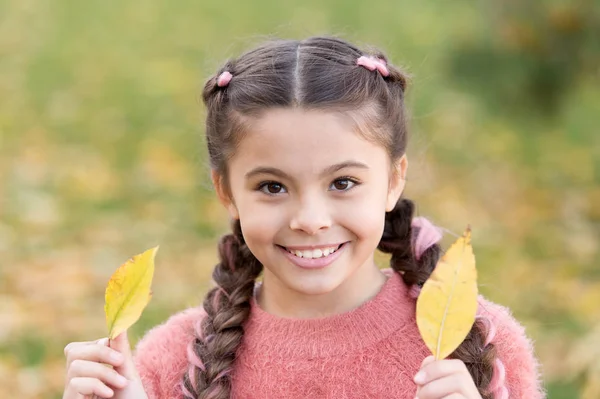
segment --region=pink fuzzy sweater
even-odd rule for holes
[[[383,398],[414,399],[416,390],[413,379],[428,351],[419,335],[415,320],[415,300],[410,297],[409,289],[398,274],[386,268],[385,273],[390,277],[376,296],[350,312],[319,319],[303,320],[279,318],[262,310],[253,297],[251,304],[251,314],[245,325],[245,333],[238,351],[232,378],[232,399],[296,398],[320,398],[343,399]],[[187,348],[194,335],[194,330],[205,313],[200,306],[177,313],[164,323],[150,330],[136,346],[135,357],[136,365],[150,399],[182,398],[181,376],[188,371]],[[510,311],[480,297],[479,316],[486,317],[495,331],[490,337],[497,350],[502,365],[496,371],[504,389],[495,397],[536,399],[545,397],[537,362],[534,356],[531,342],[526,336],[523,328],[511,315]]]

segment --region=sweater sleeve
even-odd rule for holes
[[[481,316],[486,316],[493,324],[496,331],[495,337],[492,342],[496,348],[498,358],[504,366],[505,372],[505,385],[509,393],[509,398],[541,399],[547,397],[543,386],[539,363],[534,354],[533,341],[527,337],[524,327],[512,316],[511,311],[507,308],[489,301],[480,297],[479,302]]]
[[[194,337],[194,324],[202,319],[205,314],[202,307],[187,309],[172,316],[165,322],[149,330],[136,345],[134,353],[135,365],[149,399],[158,399],[176,397],[181,397],[181,389],[180,385],[183,375],[187,370],[187,346]]]

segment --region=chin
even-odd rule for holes
[[[307,295],[322,295],[330,293],[340,286],[341,281],[325,281],[321,280],[317,282],[307,281],[294,281],[290,287],[294,290],[302,294]]]
[[[299,274],[298,273],[288,274],[282,279],[289,288],[299,293],[306,295],[322,295],[330,293],[334,291],[343,284],[346,278],[347,272],[343,270],[338,270],[334,267],[320,270],[301,270]]]

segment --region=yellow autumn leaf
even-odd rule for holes
[[[138,320],[152,296],[151,287],[154,271],[154,261],[158,246],[135,256],[119,267],[109,280],[105,293],[105,310],[106,318],[109,334],[109,339],[113,339],[126,330]]]
[[[449,249],[440,260],[430,277],[423,286],[417,302],[416,315],[418,328],[425,343],[437,360],[444,359],[454,351],[464,340],[474,323],[477,309],[477,274],[475,266],[475,259],[471,244],[471,231],[468,226],[465,232]]]

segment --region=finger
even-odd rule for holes
[[[71,379],[80,377],[95,378],[107,385],[118,388],[124,388],[127,384],[127,379],[119,374],[118,372],[111,368],[105,366],[99,363],[77,359],[71,363],[71,365],[67,372],[67,377]]]
[[[66,349],[67,365],[67,369],[74,360],[78,359],[104,363],[112,365],[114,367],[121,365],[124,360],[124,356],[117,351],[101,344],[91,345],[83,344],[85,345],[75,345]]]
[[[64,351],[65,357],[69,351],[75,347],[80,347],[80,346],[96,344],[109,341],[107,340],[109,339],[106,337],[91,341],[76,342],[73,342],[69,343],[65,346]],[[105,342],[104,345],[106,345]]]
[[[137,378],[137,371],[135,366],[130,344],[128,337],[128,331],[126,330],[110,342],[110,347],[119,352],[123,355],[124,361],[119,366],[115,367],[115,370],[129,380],[133,380]]]
[[[465,365],[462,361],[455,359],[445,359],[447,360],[442,360],[430,362],[424,365],[420,371],[416,374],[414,379],[415,383],[422,385],[426,384],[437,379],[443,378],[450,375],[457,374],[470,377],[470,375]]]
[[[72,392],[75,392],[82,395],[96,395],[102,398],[110,398],[114,396],[114,391],[97,379],[93,378],[83,377],[78,377],[70,380],[67,389]]]
[[[420,367],[421,369],[426,365],[431,363],[435,361],[435,357],[431,355],[432,356],[427,356],[422,362]]]
[[[462,394],[458,394],[454,393],[449,395],[441,399],[465,399],[465,398]]]
[[[430,382],[420,387],[418,391],[418,399],[437,399],[452,395],[459,395],[458,398],[463,398],[463,393],[461,381],[453,376],[447,376]]]
[[[425,381],[423,368],[429,364],[435,362],[435,357],[433,356],[428,356],[423,360],[419,369],[419,371],[414,377],[414,382],[418,384],[423,384]]]

